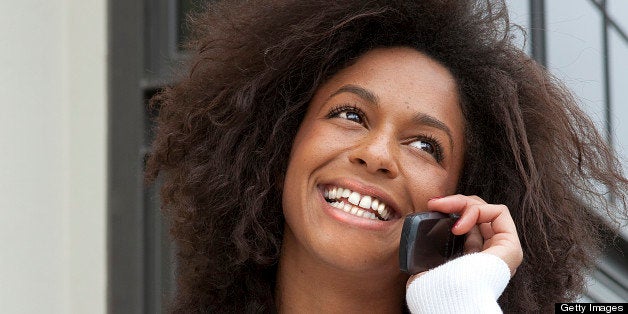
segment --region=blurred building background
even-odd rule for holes
[[[171,82],[171,72],[187,55],[179,46],[187,31],[182,25],[186,13],[199,7],[200,0],[143,0],[129,1],[85,0],[24,0],[0,2],[0,100],[0,244],[0,313],[158,313],[162,311],[162,301],[173,293],[172,249],[166,238],[167,228],[160,218],[155,189],[143,186],[142,169],[151,138],[151,117],[155,114],[146,108],[146,100],[162,86]],[[569,86],[621,156],[628,172],[628,0],[507,0],[513,21],[526,29],[527,37],[520,35],[517,40],[523,48]],[[589,288],[581,301],[628,302],[628,229],[624,227],[622,236],[606,254],[589,280]]]

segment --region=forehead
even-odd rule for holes
[[[319,88],[313,103],[324,102],[326,97],[330,97],[345,85],[357,85],[370,91],[376,96],[378,101],[386,107],[391,105],[402,106],[404,110],[428,113],[445,119],[451,115],[457,116],[461,114],[460,109],[458,87],[456,80],[447,68],[434,59],[414,49],[406,47],[394,47],[392,48],[379,48],[368,51],[351,64],[340,71]]]
[[[448,92],[453,90],[457,90],[457,83],[449,70],[434,59],[423,53],[414,49],[406,47],[395,47],[391,48],[378,48],[368,51],[357,59],[354,63],[340,71],[335,77],[338,79],[358,79],[365,82],[383,82],[401,84],[409,84],[416,87],[423,85],[435,88],[440,91]]]
[[[434,85],[434,87],[441,86],[445,89],[456,89],[457,83],[450,71],[438,61],[419,51],[408,47],[393,47],[389,48],[376,48],[365,53],[349,66],[339,72],[337,77],[349,76],[353,74],[357,74],[370,81],[377,78],[370,76],[374,74],[380,75],[393,74],[389,78],[394,78],[396,82],[406,79],[410,79],[422,84]]]

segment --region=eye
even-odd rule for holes
[[[443,159],[442,149],[440,143],[435,138],[429,137],[421,137],[412,141],[409,145],[420,150],[425,152],[433,156],[436,161],[440,163]]]
[[[360,124],[365,124],[365,116],[364,112],[360,109],[353,105],[342,105],[332,109],[327,116],[329,118],[339,118],[348,120]]]

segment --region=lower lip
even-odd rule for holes
[[[323,211],[328,215],[334,219],[343,223],[353,226],[370,230],[378,231],[390,228],[394,221],[389,221],[375,220],[368,218],[359,217],[346,212],[342,210],[332,206],[325,199],[323,195],[323,191],[319,188],[319,197],[323,205]]]

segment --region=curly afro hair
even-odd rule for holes
[[[167,87],[152,99],[159,110],[156,136],[147,167],[147,180],[163,177],[161,194],[164,212],[171,224],[171,233],[177,245],[177,294],[171,309],[175,312],[275,312],[274,290],[284,222],[281,206],[283,178],[294,138],[312,96],[321,83],[371,48],[409,46],[434,58],[449,69],[458,82],[462,99],[461,107],[466,119],[466,163],[457,192],[481,197],[489,202],[508,205],[518,229],[525,259],[498,301],[505,312],[551,311],[555,302],[570,300],[582,291],[585,270],[593,264],[607,220],[600,216],[625,217],[627,182],[613,153],[563,85],[511,43],[512,31],[503,1],[443,0],[404,1],[392,0],[268,0],[211,2],[202,13],[190,17],[193,35],[187,46],[192,53],[188,70],[173,87]],[[607,201],[606,193],[613,195],[617,206]]]

